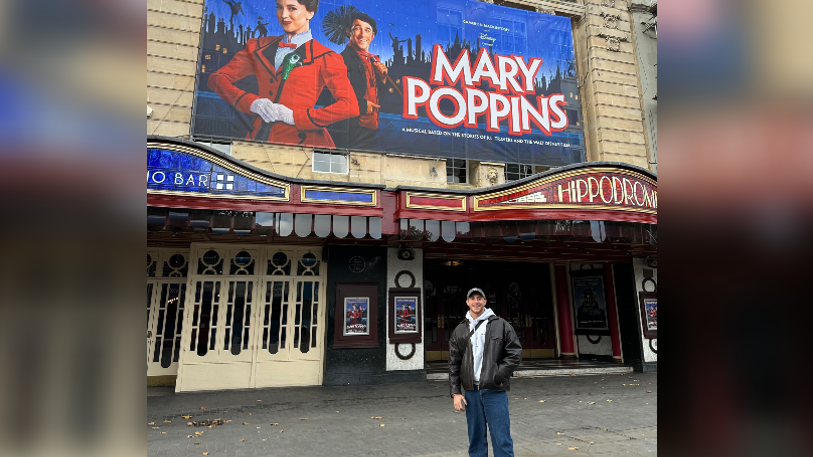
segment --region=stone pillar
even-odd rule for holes
[[[558,324],[558,335],[560,343],[561,355],[565,358],[578,358],[575,349],[572,313],[570,303],[570,296],[567,277],[566,265],[554,265],[556,284]]]
[[[649,169],[649,163],[645,136],[638,64],[634,48],[631,24],[632,17],[628,10],[628,0],[585,0],[586,14],[574,23],[573,29],[578,79],[581,85],[582,109],[587,161],[599,160],[625,162]]]

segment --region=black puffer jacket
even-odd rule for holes
[[[516,369],[521,361],[522,355],[521,344],[512,326],[503,319],[496,316],[490,316],[486,325],[485,345],[483,353],[483,360],[479,383],[479,389],[506,391],[510,390],[510,376]],[[458,394],[462,395],[464,390],[473,390],[473,369],[474,365],[471,339],[466,339],[470,331],[468,319],[464,319],[455,329],[449,341],[450,348],[449,357],[449,379],[451,396]]]

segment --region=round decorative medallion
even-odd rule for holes
[[[416,350],[416,345],[413,343],[411,343],[411,350],[408,354],[404,355],[401,354],[400,349],[401,344],[400,343],[395,345],[395,353],[398,358],[402,360],[407,360],[411,359],[414,355]]]
[[[359,256],[355,256],[350,259],[348,263],[350,271],[354,273],[360,273],[364,271],[366,267],[365,259]]]
[[[396,274],[395,281],[396,287],[403,288],[412,288],[415,286],[416,280],[414,276],[411,272],[406,270],[403,270]]]

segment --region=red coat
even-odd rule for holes
[[[249,107],[257,98],[268,98],[273,102],[283,104],[293,111],[295,126],[290,126],[281,122],[274,123],[269,138],[256,138],[262,124],[262,119],[255,115],[253,131],[247,135],[246,139],[312,147],[335,148],[334,142],[325,127],[338,121],[359,116],[358,105],[354,92],[347,76],[347,69],[341,56],[313,39],[299,46],[294,53],[300,54],[302,66],[295,67],[285,82],[280,78],[284,65],[280,66],[279,72],[274,70],[275,56],[282,36],[276,37],[264,37],[248,40],[244,49],[236,54],[229,63],[210,75],[207,85],[224,100],[241,112],[252,114]],[[260,96],[240,89],[233,84],[249,75],[257,75]],[[328,106],[317,109],[313,106],[326,85],[336,102]]]

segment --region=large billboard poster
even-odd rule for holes
[[[206,0],[192,131],[196,137],[226,138],[330,149],[383,152],[537,165],[558,166],[585,161],[570,19],[499,6],[475,0],[276,0]]]

